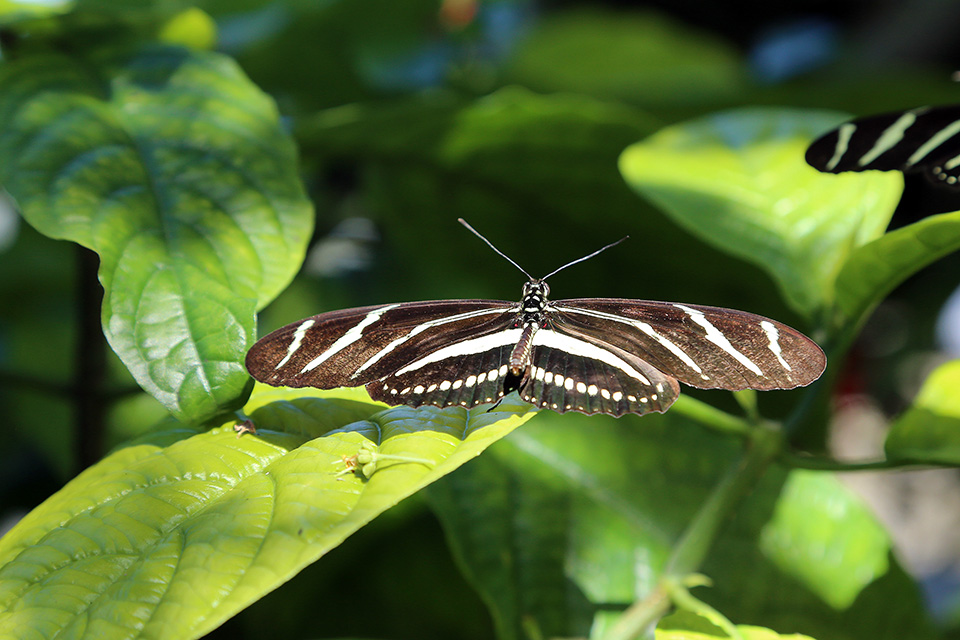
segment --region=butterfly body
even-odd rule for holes
[[[514,391],[531,404],[560,412],[603,413],[616,416],[666,411],[680,393],[678,381],[699,388],[751,389],[786,389],[808,384],[821,375],[827,361],[816,343],[781,323],[748,313],[720,308],[664,302],[602,298],[548,301],[549,288],[542,279],[530,279],[519,303],[491,300],[448,300],[380,305],[320,314],[281,328],[258,341],[247,355],[246,366],[255,379],[277,386],[330,388],[365,385],[372,398],[394,405],[474,406],[495,402]]]

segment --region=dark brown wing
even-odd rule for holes
[[[256,380],[276,386],[331,388],[362,385],[389,375],[423,354],[432,352],[452,343],[502,330],[512,323],[517,304],[503,301],[481,300],[447,300],[382,305],[322,313],[286,326],[260,339],[249,351],[246,358],[247,369]]]
[[[729,309],[686,304],[635,300],[586,298],[552,302],[550,319],[559,331],[614,346],[647,362],[662,372],[694,387],[736,390],[749,389],[789,389],[809,384],[821,375],[826,365],[826,358],[817,344],[799,332],[779,322],[757,315]]]
[[[425,352],[381,380],[372,381],[366,386],[371,397],[392,405],[404,404],[414,406],[428,404],[442,407],[454,405],[469,407],[496,401],[517,388],[523,376],[513,376],[508,367],[509,356],[520,336],[521,329],[512,327],[512,320],[510,326],[448,344],[439,349]]]
[[[606,339],[595,339],[559,331],[557,327],[547,327],[538,331],[533,338],[532,364],[520,392],[521,398],[539,407],[561,412],[574,411],[587,414],[604,413],[618,417],[626,413],[641,414],[652,412],[665,412],[673,403],[679,394],[677,380],[636,356],[613,345]]]

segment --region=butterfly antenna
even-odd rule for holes
[[[461,224],[478,237],[497,253],[516,267],[531,280],[536,280],[518,264],[513,260],[497,248],[486,238],[477,231],[462,218],[458,218],[458,220]]]
[[[562,266],[540,279],[542,281],[554,275],[563,269],[591,258],[608,249],[620,243],[629,238],[629,236],[624,236],[624,237],[601,248],[587,255],[566,264]]]

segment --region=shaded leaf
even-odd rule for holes
[[[557,298],[579,295],[677,299],[679,287],[714,292],[734,274],[753,269],[690,239],[690,235],[635,198],[615,165],[624,147],[653,131],[657,122],[641,111],[577,95],[537,95],[521,88],[510,87],[471,102],[446,93],[376,105],[350,105],[326,111],[302,122],[297,134],[306,154],[326,159],[336,168],[354,162],[365,182],[366,203],[375,208],[389,235],[390,249],[399,255],[378,280],[387,299],[519,296],[521,281],[507,281],[515,271],[455,223],[463,216],[532,274],[543,274],[629,233],[632,238],[620,247],[564,272],[552,285]],[[431,243],[428,256],[422,250],[426,228],[444,241]],[[769,301],[769,286],[739,293]],[[700,296],[685,294],[686,299],[698,300]]]
[[[496,412],[398,408],[382,411],[380,405],[337,397],[362,397],[354,393],[304,397],[309,392],[270,389],[255,395],[248,408],[259,432],[238,437],[229,425],[207,432],[176,424],[114,453],[80,475],[25,518],[0,541],[0,636],[23,635],[27,630],[64,635],[79,633],[105,639],[134,637],[197,638],[294,575],[386,509],[470,459],[534,414],[528,404],[503,402]],[[435,465],[384,460],[368,480],[344,471],[344,458],[356,454],[365,442],[376,443],[379,453],[432,459]]]
[[[760,266],[774,278],[791,307],[813,319],[834,301],[834,280],[853,249],[881,236],[901,194],[902,176],[889,174],[827,176],[812,169],[803,160],[804,150],[815,135],[844,119],[839,113],[755,108],[725,112],[671,126],[628,148],[621,157],[621,171],[632,187],[656,204],[691,233],[721,249]]]
[[[718,437],[705,438],[714,446],[714,457],[695,461],[696,437],[705,435],[682,427],[676,432],[677,420],[647,415],[641,423],[631,417],[615,419],[544,413],[534,422],[497,445],[481,459],[429,488],[428,495],[440,518],[455,553],[467,575],[491,607],[501,639],[528,637],[525,628],[533,625],[543,637],[599,636],[616,615],[616,609],[644,596],[652,590],[670,550],[732,449]],[[691,449],[657,446],[670,430]],[[665,469],[684,470],[687,474],[669,474]]]
[[[202,422],[239,405],[247,391],[249,379],[240,362],[255,336],[254,312],[281,291],[299,268],[312,225],[311,207],[298,180],[295,148],[280,128],[274,105],[226,57],[171,48],[153,48],[113,57],[93,69],[80,61],[58,56],[38,56],[2,65],[0,74],[0,181],[18,202],[26,219],[43,234],[80,243],[101,255],[100,279],[104,287],[103,324],[108,340],[140,385],[183,421]]]
[[[957,391],[960,387],[960,360],[953,360],[939,367],[931,373],[910,408],[894,422],[885,442],[887,458],[925,462],[960,464],[960,396]]]
[[[431,486],[428,492],[460,564],[491,608],[501,638],[524,638],[531,626],[544,636],[603,636],[623,608],[649,594],[657,584],[671,550],[715,484],[738,457],[737,441],[708,433],[675,410],[662,415],[615,419],[547,414],[499,443],[477,462]],[[934,637],[916,587],[888,554],[885,533],[857,499],[830,475],[795,480],[783,470],[773,467],[758,487],[738,508],[732,524],[724,528],[702,570],[715,584],[695,594],[737,622],[846,640],[927,639]],[[799,566],[792,547],[827,565],[820,574]],[[805,511],[827,521],[809,524],[794,516]],[[835,608],[826,598],[838,600],[841,593],[846,604]],[[856,548],[859,540],[875,541],[865,549]],[[829,536],[850,526],[849,536]]]

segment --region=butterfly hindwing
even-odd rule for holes
[[[368,384],[367,388],[372,398],[394,405],[401,404],[416,406],[427,404],[443,407],[452,405],[470,407],[480,404],[495,402],[518,387],[519,378],[511,374],[506,363],[520,331],[513,328],[467,339],[432,352],[426,352],[388,376]]]
[[[679,393],[677,381],[638,358],[604,341],[592,340],[561,333],[552,328],[545,328],[535,333],[531,367],[520,390],[521,398],[539,407],[561,412],[572,411],[589,414],[602,413],[618,416],[628,413],[643,414],[653,411],[664,412],[672,405]]]

